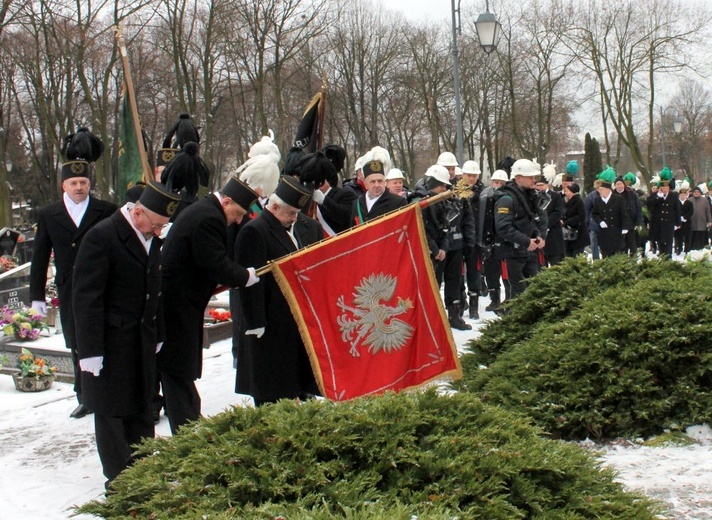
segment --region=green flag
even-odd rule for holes
[[[137,141],[128,90],[124,89],[120,113],[118,152],[118,200],[120,204],[124,202],[126,191],[130,188],[143,180],[143,171],[141,158]]]

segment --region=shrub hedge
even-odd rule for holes
[[[116,479],[105,501],[86,503],[78,512],[114,518],[365,519],[429,519],[480,518],[510,520],[519,518],[574,519],[653,519],[659,507],[642,496],[623,491],[610,470],[600,467],[591,454],[575,445],[545,438],[527,419],[482,403],[475,395],[463,393],[443,396],[432,391],[359,399],[344,403],[312,401],[301,405],[286,401],[256,409],[237,408],[187,426],[175,437],[147,440],[140,448],[143,457]]]
[[[510,304],[511,314],[487,326],[479,339],[471,344],[471,353],[461,357],[465,376],[457,388],[478,394],[486,401],[532,417],[537,425],[558,438],[569,439],[627,437],[657,434],[667,428],[677,428],[710,421],[712,417],[712,304],[712,266],[708,263],[683,264],[666,260],[636,262],[622,255],[590,264],[582,260],[570,260],[535,277],[523,295]]]

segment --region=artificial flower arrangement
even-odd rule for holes
[[[40,378],[53,375],[57,369],[56,367],[49,366],[44,358],[34,356],[32,352],[26,348],[22,348],[22,353],[18,360],[19,375],[23,378],[31,378],[40,379]]]
[[[0,321],[0,327],[6,336],[12,335],[17,339],[28,341],[36,340],[43,330],[50,330],[39,313],[31,308],[23,307],[19,309],[13,309],[6,305],[2,309],[2,315]]]
[[[16,268],[18,265],[16,258],[8,255],[2,255],[0,258],[0,273],[3,273],[12,269]]]
[[[209,315],[216,323],[230,321],[231,319],[231,311],[220,308],[211,308],[208,312]]]

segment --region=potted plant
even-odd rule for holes
[[[23,307],[19,309],[13,309],[6,305],[2,309],[2,315],[0,321],[0,326],[5,336],[14,336],[15,339],[25,341],[32,341],[37,340],[43,330],[49,331],[49,328],[43,320],[42,316],[32,308]]]
[[[18,360],[18,364],[19,372],[13,375],[13,379],[17,390],[25,392],[33,392],[46,390],[50,388],[55,378],[56,367],[50,366],[44,358],[37,357],[28,349],[22,347],[22,353]]]

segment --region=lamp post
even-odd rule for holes
[[[463,165],[463,129],[461,105],[460,80],[459,75],[459,57],[457,37],[459,29],[460,0],[458,1],[456,10],[455,0],[451,0],[452,18],[452,44],[453,66],[454,93],[455,99],[456,133],[456,156],[458,164]]]
[[[665,115],[668,110],[673,110],[674,114],[673,125],[673,131],[677,134],[682,130],[683,121],[679,114],[677,108],[671,106],[664,108],[660,105],[661,123],[661,135],[662,157],[662,169],[667,165],[666,159],[665,136]]]
[[[460,0],[457,0],[457,8],[455,0],[451,0],[452,28],[452,40],[453,72],[455,103],[456,129],[456,157],[459,164],[463,165],[463,129],[461,103],[461,90],[459,72],[459,55],[457,38],[460,31]],[[489,12],[489,0],[486,0],[486,12],[479,15],[475,25],[481,48],[488,54],[495,50],[501,33],[501,26],[494,14]]]

